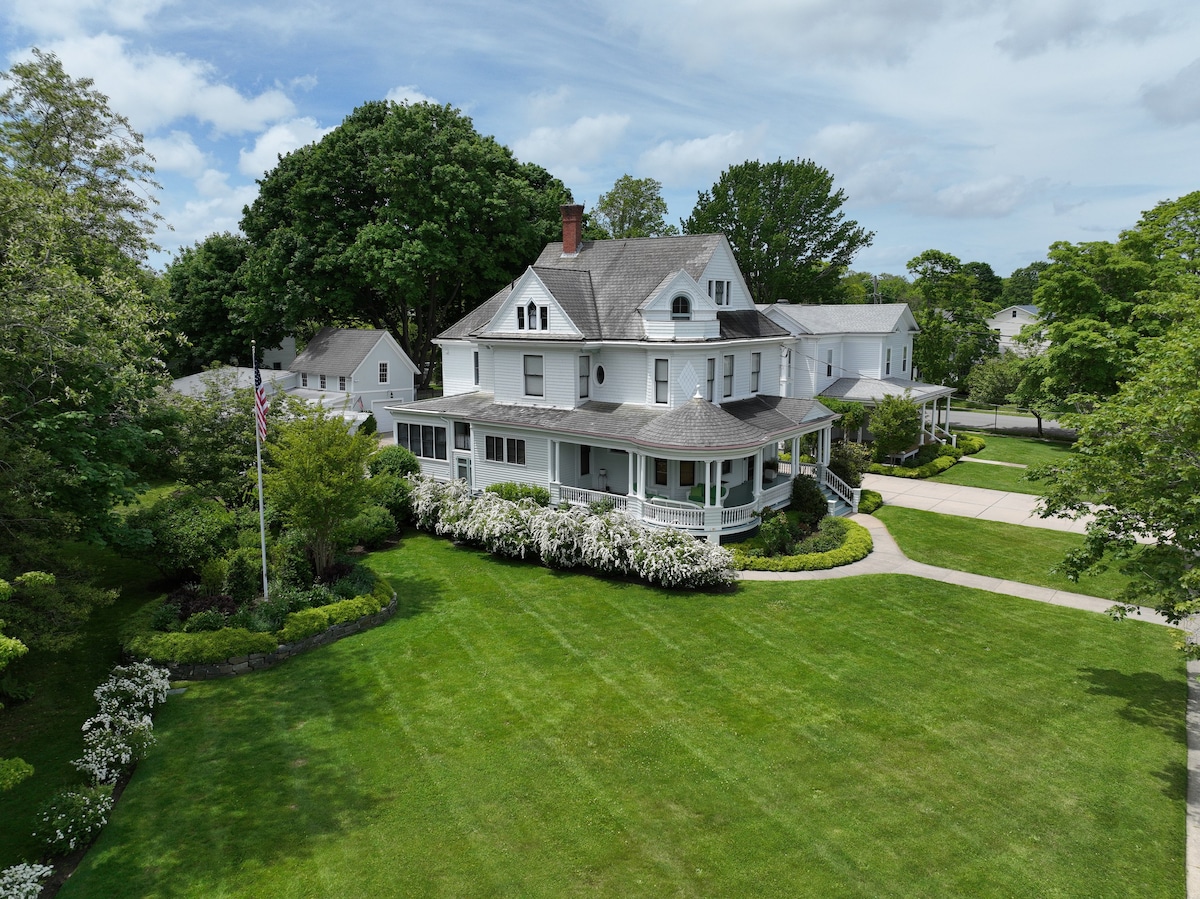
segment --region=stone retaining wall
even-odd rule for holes
[[[395,614],[397,607],[397,598],[394,592],[391,602],[378,612],[349,622],[333,626],[323,632],[293,643],[280,644],[276,650],[268,653],[255,653],[245,656],[235,657],[219,663],[166,663],[172,680],[204,680],[234,676],[271,667],[278,663],[315,647],[326,645],[351,635],[374,628],[388,620]]]

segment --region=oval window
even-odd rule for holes
[[[596,367],[596,380],[597,384],[602,385],[605,379],[605,373],[604,368],[601,364]]]

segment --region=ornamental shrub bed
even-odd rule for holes
[[[887,465],[875,463],[870,466],[870,472],[875,474],[914,479],[928,478],[945,471],[957,464],[957,459],[952,455],[941,455],[928,462],[912,467]]]
[[[827,518],[822,524],[823,529],[829,522],[829,530],[844,530],[840,547],[828,551],[769,557],[753,554],[739,547],[733,548],[733,563],[738,569],[782,572],[822,570],[853,563],[866,557],[873,550],[873,542],[868,530],[857,523],[845,518]]]
[[[584,506],[562,509],[541,508],[531,497],[511,502],[492,492],[474,497],[464,481],[440,482],[423,476],[415,481],[412,493],[413,509],[418,528],[483,548],[495,554],[519,558],[535,555],[548,567],[560,569],[588,568],[601,575],[633,576],[659,586],[688,589],[731,586],[735,578],[729,551],[677,530],[652,527],[613,510],[594,511]]]

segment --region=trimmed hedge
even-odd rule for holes
[[[252,632],[242,628],[225,628],[220,630],[192,633],[145,633],[137,635],[126,643],[126,650],[132,657],[158,662],[203,663],[221,661],[254,653],[266,653],[274,651],[279,646],[275,634]]]
[[[302,610],[288,614],[284,625],[276,634],[279,643],[293,643],[322,632],[331,627],[377,613],[390,602],[390,595],[385,598],[374,594],[359,596],[322,606]]]
[[[883,498],[880,492],[867,489],[863,489],[861,493],[858,512],[864,514],[871,514],[883,505]]]
[[[743,570],[776,571],[780,572],[822,570],[853,563],[865,558],[873,549],[873,543],[869,530],[853,521],[845,520],[847,525],[846,537],[840,548],[827,552],[791,556],[769,557],[750,557],[734,546],[733,551],[734,567]]]
[[[923,465],[911,468],[873,463],[870,467],[870,472],[875,474],[914,479],[928,478],[945,471],[957,463],[957,459],[950,455],[942,455]]]
[[[377,613],[391,602],[391,588],[377,575],[370,593],[290,613],[281,628],[274,633],[254,632],[244,628],[227,627],[219,630],[191,633],[174,632],[166,633],[146,630],[161,601],[146,604],[134,614],[138,622],[125,634],[124,649],[131,657],[163,663],[194,664],[210,664],[256,653],[272,653],[283,643],[291,643],[317,634],[331,627]]]

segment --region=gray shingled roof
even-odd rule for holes
[[[821,396],[870,404],[876,403],[885,396],[908,396],[917,403],[948,396],[954,392],[954,387],[927,384],[922,382],[892,378],[880,379],[863,377],[861,378],[840,378],[820,393]]]
[[[642,405],[589,402],[576,409],[554,409],[493,403],[493,395],[477,392],[424,400],[390,408],[400,417],[406,412],[441,414],[476,423],[512,426],[583,438],[627,441],[645,449],[716,451],[738,451],[752,449],[796,431],[801,425],[814,425],[836,416],[817,401],[792,398],[759,397],[718,406],[698,397],[673,410],[662,410]]]
[[[330,376],[351,376],[386,333],[378,330],[326,328],[321,329],[289,366],[289,371],[323,374]]]
[[[583,242],[579,254],[564,258],[561,243],[548,244],[531,268],[588,340],[643,340],[644,336],[639,307],[665,280],[682,270],[698,281],[723,238],[718,234]],[[529,338],[529,334],[486,332],[487,325],[511,293],[514,281],[439,335],[443,339],[522,337]],[[722,339],[764,336],[786,336],[786,332],[754,310],[719,313]],[[538,331],[537,339],[554,339],[554,335]]]
[[[785,315],[807,332],[813,334],[865,333],[870,334],[889,333],[894,331],[907,308],[906,304],[836,305],[799,305],[780,303],[773,307]]]

